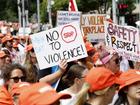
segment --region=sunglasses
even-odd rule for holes
[[[13,79],[15,83],[18,83],[20,79],[22,82],[25,82],[26,78],[25,76],[20,76],[22,77],[12,77],[9,79]]]
[[[121,60],[120,58],[116,58],[115,61],[116,64],[119,64]]]

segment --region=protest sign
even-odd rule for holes
[[[106,15],[104,14],[84,14],[83,16],[82,14],[81,25],[82,31],[85,36],[87,36],[88,40],[91,42],[105,41],[104,40],[104,23]]]
[[[115,49],[119,54],[120,55],[125,57],[130,60],[135,61],[140,61],[140,48],[139,41],[140,43],[139,33],[138,29],[131,26],[124,26],[118,25],[111,23],[110,23],[106,21],[105,24],[105,39],[106,45],[111,47]]]
[[[80,24],[81,12],[67,11],[57,11],[57,26],[63,25],[76,21],[78,21],[79,26]]]
[[[61,59],[66,59],[68,62],[71,61],[86,57],[87,55],[87,53],[83,39],[78,22],[76,22],[69,24],[65,25],[55,28],[45,31],[31,35],[31,39],[35,53],[36,54],[40,69],[42,69],[54,66],[59,64]]]

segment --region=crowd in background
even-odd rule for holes
[[[76,61],[68,62],[66,60],[62,60],[58,66],[48,68],[40,70],[30,37],[30,35],[21,36],[23,35],[18,35],[18,31],[19,27],[17,23],[6,23],[0,26],[1,31],[0,36],[0,46],[1,44],[0,51],[0,105],[110,105],[140,105],[140,73],[139,68],[140,62],[135,62],[128,60],[124,57],[119,56],[117,52],[113,49],[105,46],[104,42],[94,44],[89,42],[86,37],[82,37],[87,51],[88,57],[77,60]],[[53,84],[58,81],[59,80],[57,87],[53,87]],[[58,69],[56,72],[52,73],[52,69]]]

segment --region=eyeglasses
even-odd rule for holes
[[[26,77],[24,76],[20,76],[22,77],[12,77],[9,79],[13,79],[15,83],[18,83],[20,79],[23,83],[26,79]]]

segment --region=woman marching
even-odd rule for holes
[[[114,105],[140,105],[140,71],[138,70],[129,70],[121,74],[120,79],[121,79],[126,83],[122,85],[120,85],[118,96],[119,94],[119,96]]]

